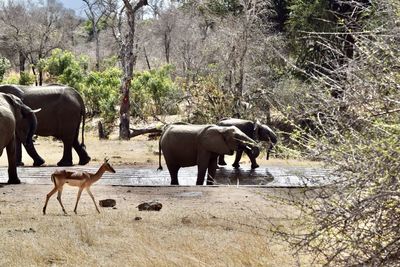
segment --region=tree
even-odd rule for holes
[[[119,50],[119,58],[123,72],[120,88],[121,97],[120,110],[120,126],[119,137],[122,139],[129,139],[130,109],[130,101],[129,94],[133,72],[133,68],[136,62],[137,52],[137,46],[135,46],[136,14],[139,10],[148,4],[147,0],[139,0],[134,6],[127,0],[123,0],[123,6],[119,7],[115,1],[108,0],[104,3],[106,8],[108,9],[108,15],[113,23],[112,26],[114,36],[118,44]],[[123,22],[126,18],[126,24]],[[125,14],[125,18],[122,15]]]
[[[305,115],[313,127],[306,131],[298,130],[290,138],[303,148],[303,154],[326,163],[330,171],[331,184],[321,188],[306,190],[306,194],[292,202],[301,210],[301,227],[295,231],[301,235],[290,234],[298,249],[311,252],[316,261],[326,266],[398,266],[400,254],[400,229],[397,224],[400,212],[399,208],[400,184],[399,180],[400,168],[399,158],[400,154],[400,94],[398,65],[400,65],[399,23],[400,6],[398,1],[384,0],[371,6],[362,4],[358,1],[344,1],[344,4],[357,4],[357,12],[365,18],[358,32],[351,31],[353,56],[346,55],[345,36],[341,30],[343,20],[338,20],[336,30],[313,33],[313,40],[318,40],[320,45],[342,43],[343,46],[325,46],[326,52],[335,55],[346,56],[345,64],[340,64],[340,57],[337,58],[340,67],[339,71],[346,74],[346,78],[340,86],[345,86],[343,97],[337,98],[331,97],[330,92],[337,87],[339,81],[331,78],[330,72],[307,72],[303,69],[297,69],[307,74],[308,82],[302,82],[293,91],[296,105],[287,110],[285,114],[295,113]],[[348,17],[343,21],[353,21],[354,13],[340,15]],[[315,63],[314,69],[322,68],[321,64]]]
[[[0,19],[5,26],[3,38],[8,47],[19,55],[19,64],[20,72],[25,71],[26,60],[31,64],[32,71],[37,77],[36,83],[41,85],[43,80],[41,64],[41,60],[48,56],[53,49],[65,46],[69,41],[65,39],[76,26],[78,21],[70,11],[65,9],[59,2],[53,0],[44,5],[29,1],[12,1],[2,2],[0,9]],[[37,69],[40,72],[36,73]]]
[[[96,62],[95,67],[97,71],[99,71],[100,57],[100,44],[99,33],[101,29],[101,25],[100,25],[104,18],[106,13],[106,9],[101,9],[99,4],[101,0],[96,0],[92,1],[88,0],[83,0],[86,4],[87,5],[87,9],[85,9],[86,16],[88,17],[90,23],[91,33],[96,43]]]

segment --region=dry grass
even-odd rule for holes
[[[24,185],[0,186],[0,266],[209,266],[297,266],[299,259],[293,257],[288,245],[272,234],[273,225],[277,225],[284,229],[290,229],[298,216],[294,208],[275,203],[268,198],[285,193],[286,189],[266,189],[223,187],[126,187],[94,185],[92,190],[97,201],[101,199],[112,198],[117,201],[117,209],[101,209],[101,215],[97,213],[89,196],[84,191],[78,209],[78,216],[73,213],[77,189],[66,186],[63,195],[63,202],[70,215],[64,216],[54,195],[49,202],[47,215],[43,216],[41,212],[46,195],[52,188],[48,185]],[[144,136],[128,141],[111,140],[107,141],[100,141],[92,135],[88,134],[86,139],[87,149],[93,160],[90,165],[98,166],[105,156],[109,157],[117,170],[119,165],[133,164],[140,165],[158,165],[158,158],[154,153],[158,148],[158,141],[149,141]],[[54,165],[61,158],[62,144],[49,138],[39,138],[36,144],[39,152],[45,158],[48,165]],[[147,200],[158,200],[164,205],[160,212],[138,212],[137,205]],[[304,165],[308,163],[273,160],[272,164]],[[0,165],[5,166],[7,161],[4,155],[0,158]],[[33,163],[25,154],[24,161],[28,166]],[[186,195],[187,192],[196,192],[195,196]],[[302,258],[301,262],[307,262],[307,258]],[[141,216],[141,220],[134,219]],[[267,164],[261,160],[261,164]]]
[[[0,266],[7,266],[82,265],[89,266],[295,266],[296,260],[291,255],[288,246],[270,233],[272,223],[290,227],[290,217],[295,216],[291,208],[277,205],[263,198],[263,194],[274,195],[279,194],[279,190],[275,189],[266,190],[225,187],[216,188],[196,187],[131,188],[123,187],[95,186],[93,189],[96,199],[113,198],[117,200],[117,209],[101,209],[102,214],[97,214],[89,196],[84,193],[78,208],[78,215],[73,214],[72,210],[77,191],[67,187],[63,195],[64,204],[71,215],[64,216],[58,203],[55,198],[50,199],[47,216],[41,214],[45,196],[50,187],[41,185],[20,185],[0,187],[1,200],[0,205],[1,218],[0,234],[2,238],[0,245]],[[136,207],[141,201],[158,200],[164,205],[160,212],[139,212]],[[189,191],[197,192],[196,196],[181,194]],[[134,219],[141,216],[141,220]]]

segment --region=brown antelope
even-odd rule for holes
[[[105,159],[103,163],[95,174],[84,171],[84,172],[60,170],[55,171],[51,176],[51,178],[54,184],[54,188],[47,194],[45,204],[43,208],[43,214],[46,214],[46,210],[47,204],[51,196],[57,191],[58,191],[57,199],[61,206],[64,214],[67,214],[61,200],[61,197],[64,184],[67,184],[71,186],[79,187],[77,198],[74,210],[75,214],[77,214],[77,206],[83,189],[87,189],[86,190],[92,199],[95,205],[97,212],[100,213],[93,195],[90,190],[90,186],[99,180],[106,171],[113,173],[116,173],[112,166],[108,163],[108,159]]]

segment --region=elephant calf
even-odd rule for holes
[[[159,142],[159,159],[160,165],[159,169],[162,169],[161,164],[161,150],[162,150],[171,178],[171,185],[178,185],[178,172],[181,167],[198,166],[197,185],[203,185],[206,172],[208,169],[207,182],[208,185],[213,184],[213,179],[215,176],[217,165],[217,159],[218,155],[223,154],[233,155],[235,150],[244,150],[255,157],[259,155],[259,150],[255,142],[236,127],[225,127],[214,125],[191,125],[173,124],[165,127]]]
[[[32,138],[37,126],[37,119],[34,113],[40,110],[32,110],[22,102],[19,98],[9,94],[0,93],[0,156],[1,156],[4,148],[6,148],[8,160],[8,174],[9,178],[8,183],[13,184],[19,184],[20,181],[17,175],[16,166],[17,166],[16,149],[16,143],[21,142],[28,145],[32,145]]]
[[[266,125],[255,122],[248,120],[232,118],[230,119],[225,119],[220,121],[217,125],[226,126],[235,126],[248,136],[256,141],[269,141],[270,145],[267,151],[267,159],[269,159],[269,154],[270,152],[277,142],[277,137],[275,133]],[[240,168],[239,162],[242,156],[244,149],[238,149],[236,155],[235,160],[232,166],[236,168]],[[251,161],[251,168],[254,169],[259,167],[256,161],[256,156],[250,154],[245,151]],[[226,165],[223,155],[220,155],[218,163],[220,165]]]

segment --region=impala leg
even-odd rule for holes
[[[98,213],[100,213],[100,212],[97,205],[93,195],[90,190],[89,187],[87,188],[86,189],[88,193],[92,199]]]
[[[60,204],[65,215],[68,213],[66,212],[61,200],[62,190],[62,188],[58,190],[57,200],[58,200]]]
[[[82,186],[81,188],[80,186],[78,193],[76,202],[74,210],[75,214],[77,214],[77,208],[80,197],[83,190]]]
[[[51,196],[53,195],[57,192],[57,188],[55,187],[47,194],[45,204],[43,208],[43,212],[44,216],[46,214],[46,210],[48,202]]]

